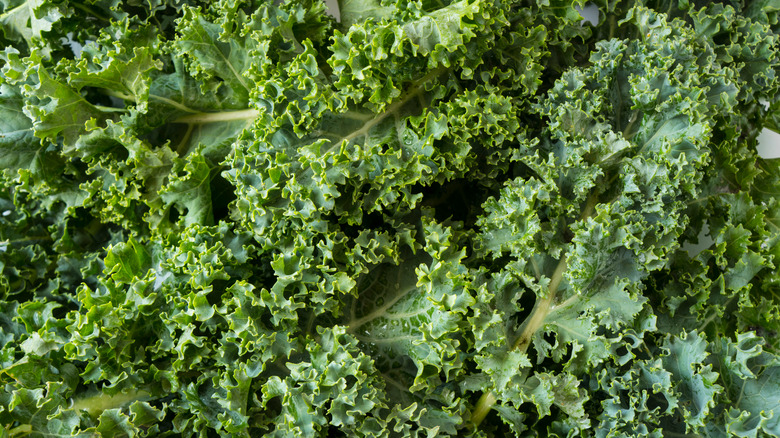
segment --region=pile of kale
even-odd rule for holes
[[[105,436],[440,437],[780,437],[780,162],[756,154],[757,137],[763,128],[780,129],[780,1],[598,0],[598,24],[581,21],[582,0],[342,0],[337,21],[319,0],[0,0],[0,392],[0,437]]]

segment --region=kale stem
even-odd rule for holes
[[[310,314],[306,325],[305,334],[309,334],[318,337],[320,336],[315,332],[314,327],[315,318],[315,314],[316,313],[312,312]]]
[[[615,17],[614,13],[610,15],[609,24],[609,38],[607,39],[610,39],[614,38],[615,32],[617,26]],[[609,13],[609,11],[606,12]]]
[[[427,84],[434,79],[450,70],[441,66],[430,71],[426,75],[412,83],[409,87],[396,101],[384,108],[384,110],[364,122],[363,126],[340,138],[340,140],[330,140],[331,144],[324,149],[320,151],[320,155],[326,155],[346,143],[348,145],[357,138],[368,135],[369,131],[388,117],[393,116],[407,104],[424,92]],[[300,173],[312,172],[312,167],[308,166]]]
[[[150,394],[144,390],[138,390],[125,393],[121,393],[113,395],[107,395],[102,393],[74,400],[73,405],[70,407],[75,410],[86,410],[92,414],[99,413],[105,410],[119,407],[143,399],[149,398]]]
[[[101,111],[102,112],[127,112],[128,110],[124,108],[120,108],[104,106],[100,105],[95,105],[95,108]]]
[[[471,420],[475,427],[479,425],[484,419],[489,412],[492,407],[497,401],[493,392],[486,392],[482,394],[482,395],[477,404],[477,405],[472,414]]]
[[[548,286],[548,294],[542,299],[536,302],[531,313],[521,327],[521,333],[509,349],[525,352],[530,345],[534,334],[543,326],[546,318],[551,310],[559,292],[560,286],[568,266],[567,258],[564,254],[559,261],[551,277]],[[495,394],[491,391],[483,394],[474,408],[471,419],[474,428],[478,427],[497,400]],[[582,212],[579,220],[585,220],[593,214],[598,200],[598,191],[594,191],[588,198]]]
[[[148,98],[157,100],[172,106],[182,111],[189,112],[194,114],[198,114],[199,112],[180,103],[164,97],[150,94]]]
[[[246,109],[244,110],[217,112],[207,112],[197,113],[181,117],[172,121],[172,123],[193,124],[204,124],[222,122],[227,122],[241,120],[250,120],[255,118],[259,115],[259,111],[255,109]]]
[[[182,111],[194,114],[213,114],[211,113],[202,113],[174,100],[153,94],[149,94],[149,99],[153,99],[164,103]],[[115,97],[127,101],[137,103],[137,99],[136,96],[108,89],[101,89],[102,93],[108,96]]]
[[[635,109],[630,116],[629,121],[622,133],[624,139],[628,139],[633,136],[632,131],[636,123],[640,118],[640,109]]]
[[[418,287],[414,284],[400,291],[395,297],[389,300],[383,305],[379,307],[372,312],[360,318],[354,319],[347,323],[346,332],[352,334],[360,327],[365,324],[382,315],[402,298],[407,295],[407,294]]]
[[[110,18],[98,13],[91,8],[83,4],[75,2],[74,2],[70,4],[78,9],[80,9],[85,12],[92,15],[93,17],[103,21],[110,22]]]
[[[25,4],[23,3],[6,11],[1,14],[0,15],[0,20],[4,20],[8,17],[17,13],[20,8]]]
[[[46,235],[44,236],[31,236],[27,238],[22,239],[8,240],[4,241],[0,241],[0,245],[8,245],[26,243],[31,243],[41,241],[52,241],[53,239],[50,235]]]
[[[187,124],[187,130],[185,134],[179,143],[176,147],[176,152],[180,157],[185,155],[186,150],[185,148],[190,139],[194,126],[193,124]]]
[[[348,135],[342,138],[342,142],[346,141],[348,143],[357,138],[367,134],[375,126],[384,120],[390,115],[394,114],[410,101],[424,91],[426,84],[431,80],[437,77],[448,69],[441,67],[431,71],[422,78],[414,82],[412,86],[395,102],[390,105],[382,112],[378,114],[373,118],[368,121],[360,128],[354,131]],[[331,148],[341,144],[335,142]]]
[[[567,267],[566,257],[564,255],[559,262],[550,280],[547,297],[535,303],[534,307],[531,314],[522,326],[522,331],[520,335],[510,349],[515,350],[526,351],[530,345],[532,337],[542,325],[551,308],[555,296],[562,280]],[[492,407],[497,401],[496,397],[492,391],[483,394],[479,400],[472,414],[471,421],[475,428],[482,422]]]
[[[32,425],[28,424],[22,424],[8,431],[8,437],[24,436],[28,435],[32,433]]]
[[[109,96],[118,98],[126,101],[137,102],[137,101],[136,97],[131,95],[108,89],[102,89],[101,92],[106,95]]]
[[[545,319],[551,308],[564,274],[567,268],[567,259],[564,255],[558,263],[549,283],[547,296],[540,301],[536,302],[530,316],[523,324],[521,333],[512,346],[512,350],[526,351],[531,342],[532,337],[543,324]]]

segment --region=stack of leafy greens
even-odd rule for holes
[[[599,24],[581,22],[582,0],[343,0],[338,22],[319,0],[0,0],[0,168],[0,436],[504,437],[779,437],[780,425],[780,164],[756,154],[757,135],[765,127],[780,129],[780,1],[599,0]]]

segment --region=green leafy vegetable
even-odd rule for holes
[[[0,0],[0,436],[541,437],[780,437],[780,162],[760,157],[755,150],[760,130],[780,127],[780,6],[777,1],[597,0],[598,23],[582,21],[582,0],[342,1],[336,19],[321,0],[252,1]]]

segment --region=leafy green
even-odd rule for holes
[[[252,1],[0,0],[0,415],[0,436],[536,437],[780,437],[780,161],[760,157],[755,149],[760,130],[780,128],[780,5],[777,1],[597,0],[598,23],[582,21],[580,0],[342,1],[336,19],[321,0]]]

